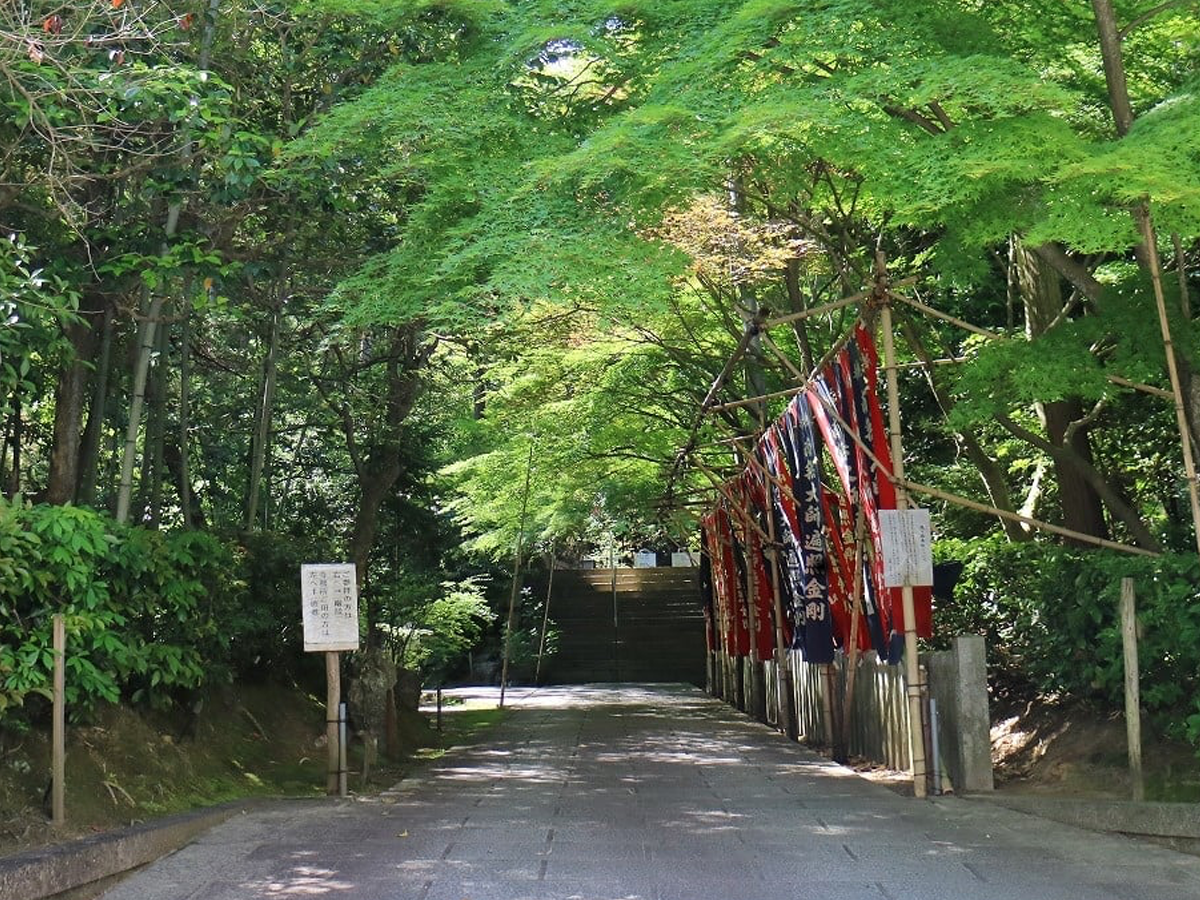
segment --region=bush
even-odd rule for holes
[[[1075,550],[1042,543],[1011,544],[997,536],[971,541],[941,541],[935,546],[936,558],[961,560],[965,566],[952,603],[940,603],[936,613],[937,634],[980,633],[987,639],[993,685],[998,691],[1051,692],[1096,702],[1110,709],[1123,708],[1123,659],[1118,606],[1121,577],[1133,577],[1137,598],[1142,704],[1155,723],[1174,736],[1186,736],[1200,746],[1200,594],[1200,559],[1194,554],[1167,554],[1153,559],[1108,551]]]
[[[16,716],[29,696],[49,696],[53,669],[52,616],[63,613],[67,632],[66,695],[70,705],[85,709],[99,700],[117,702],[122,698],[165,705],[178,693],[228,675],[224,652],[225,636],[217,630],[221,608],[240,595],[232,550],[211,536],[193,532],[168,534],[120,525],[105,515],[81,507],[16,505],[0,502],[0,721]]]

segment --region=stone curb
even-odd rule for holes
[[[1151,837],[1200,839],[1200,804],[1178,803],[1092,800],[994,794],[971,794],[968,799],[993,803],[1018,811],[1089,830]]]
[[[167,817],[131,827],[0,858],[0,900],[40,900],[80,888],[149,863],[180,848],[203,832],[223,822],[238,813],[261,804],[242,802],[236,802]]]

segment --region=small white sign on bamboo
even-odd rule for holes
[[[356,569],[355,564],[306,564],[301,566],[302,605],[304,648],[306,652],[320,652],[353,651],[359,649],[359,623]]]
[[[906,584],[914,586],[927,586],[933,584],[932,541],[930,512],[926,509],[909,509],[905,510],[881,510],[879,514],[885,587],[901,587]]]

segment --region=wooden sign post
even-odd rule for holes
[[[1126,577],[1121,579],[1120,602],[1120,615],[1123,649],[1125,697],[1125,714],[1127,730],[1128,756],[1133,801],[1145,800],[1141,738],[1138,644],[1134,579]]]
[[[54,658],[52,728],[52,780],[51,797],[52,823],[56,828],[65,825],[65,627],[63,614],[54,614],[53,619],[53,652]]]
[[[919,799],[927,795],[924,731],[913,586],[913,571],[904,571],[901,587],[904,622],[904,655],[906,690],[909,711],[911,754],[914,794]],[[899,404],[898,380],[890,304],[884,302],[880,309],[884,351],[889,427],[893,473],[902,485],[905,475]],[[905,489],[898,484],[896,492],[896,510],[902,513],[908,510],[908,497]],[[881,255],[877,260],[877,271],[881,286],[886,286],[886,273]]]
[[[327,696],[326,728],[328,757],[327,776],[327,791],[328,795],[347,796],[345,756],[340,726],[341,714],[340,652],[359,649],[359,624],[356,567],[352,564],[309,564],[301,566],[302,610],[305,652],[324,652],[326,656]]]

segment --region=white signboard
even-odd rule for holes
[[[307,564],[301,566],[302,608],[305,651],[340,651],[357,650],[359,646],[359,624],[357,602],[356,570],[354,564]]]
[[[672,567],[692,567],[695,565],[692,554],[688,552],[672,552],[671,563]]]
[[[900,510],[881,510],[879,514],[883,556],[884,578],[886,587],[900,587],[907,583],[914,586],[932,585],[933,579],[931,524],[929,511],[925,509]]]
[[[642,550],[635,553],[634,564],[634,568],[651,568],[657,566],[657,555],[654,551],[646,550]]]

